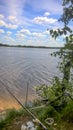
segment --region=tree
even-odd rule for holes
[[[63,78],[61,82],[61,85],[58,85],[57,82],[57,80],[55,80],[55,84],[54,85],[56,86],[56,83],[57,85],[57,87],[54,88],[55,95],[56,94],[60,93],[59,94],[58,96],[62,94],[63,95],[62,102],[64,101],[64,105],[67,101],[67,96],[71,98],[72,100],[71,95],[73,92],[73,84],[72,77],[73,73],[72,75],[73,67],[73,32],[70,25],[72,24],[73,20],[73,0],[63,0],[62,3],[63,9],[63,13],[59,20],[59,22],[62,22],[63,24],[63,26],[60,30],[59,28],[56,30],[50,30],[50,32],[51,36],[55,38],[55,40],[58,36],[62,36],[63,34],[64,38],[65,44],[63,48],[61,48],[59,52],[55,52],[54,54],[55,56],[58,55],[61,60],[58,66],[60,70],[63,74]]]
[[[73,100],[71,97],[71,95],[73,91],[73,84],[71,78],[71,69],[73,69],[73,32],[70,26],[70,24],[73,20],[73,0],[63,0],[63,13],[60,19],[59,18],[59,22],[65,23],[64,24],[64,25],[60,30],[59,28],[55,30],[50,30],[50,32],[51,36],[55,38],[55,39],[59,36],[60,36],[64,35],[65,39],[65,46],[62,48],[61,48],[59,52],[55,52],[54,54],[55,56],[58,55],[60,59],[61,58],[58,68],[59,66],[60,71],[63,73],[63,77],[61,82],[58,77],[55,77],[52,85],[48,87],[49,86],[43,85],[41,86],[36,89],[36,92],[40,94],[41,92],[41,95],[40,95],[42,98],[42,100],[44,96],[47,102],[51,101],[53,106],[59,108],[57,107],[61,107],[61,108],[65,106],[69,100],[67,100],[71,98]]]
[[[63,28],[55,30],[56,31],[50,30],[50,33],[52,36],[53,37],[56,39],[58,36],[64,35],[65,39],[65,46],[62,48],[61,48],[59,52],[55,52],[54,54],[55,56],[58,55],[62,60],[60,63],[59,67],[62,73],[63,73],[63,77],[62,84],[63,82],[63,87],[65,87],[64,89],[65,91],[66,87],[65,82],[69,83],[71,76],[71,68],[73,68],[73,31],[71,30],[70,23],[72,23],[73,19],[73,0],[63,0],[63,4],[62,2],[63,8],[63,13],[60,19],[59,18],[59,22],[62,22],[64,24]]]

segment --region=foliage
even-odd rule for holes
[[[48,86],[44,84],[40,86],[35,87],[36,89],[36,93],[38,94],[39,98],[39,104],[42,104],[40,105],[45,104],[46,104],[46,107],[47,105],[49,109],[49,106],[52,106],[56,109],[54,110],[61,111],[65,106],[66,108],[66,104],[67,105],[69,101],[73,100],[72,98],[73,96],[73,82],[71,79],[72,82],[67,83],[66,81],[62,82],[63,81],[58,78],[58,77],[54,77],[52,84],[49,86]],[[66,90],[65,88],[66,85]]]
[[[60,61],[59,66],[58,66],[60,70],[63,74],[63,78],[62,82],[65,87],[66,90],[66,88],[68,83],[70,82],[71,78],[72,71],[73,67],[73,32],[70,26],[70,22],[71,24],[73,20],[73,0],[63,0],[63,5],[62,3],[63,7],[63,13],[60,19],[59,18],[59,22],[60,22],[64,23],[64,27],[54,30],[50,30],[50,32],[51,36],[55,38],[55,40],[58,36],[62,36],[63,34],[65,42],[65,46],[62,48],[61,48],[59,52],[55,52],[54,55],[55,56],[57,56],[58,55],[61,60]]]
[[[55,30],[51,29],[50,32],[51,36],[56,39],[57,37],[62,36],[64,37],[65,45],[63,48],[61,48],[59,52],[52,53],[54,54],[52,55],[56,56],[58,55],[60,59],[61,59],[59,64],[58,67],[61,72],[62,74],[63,72],[63,77],[61,81],[58,77],[56,77],[54,78],[53,83],[51,86],[41,85],[41,86],[36,88],[36,91],[41,98],[41,99],[45,98],[43,99],[48,99],[47,105],[48,104],[50,104],[48,103],[54,100],[53,104],[52,104],[54,108],[59,108],[59,110],[63,110],[72,99],[71,97],[73,96],[73,80],[72,78],[73,74],[72,76],[73,66],[73,32],[70,26],[70,22],[71,24],[73,20],[73,0],[64,0],[62,1],[63,3],[63,13],[60,19],[59,18],[59,22],[61,22],[65,25],[61,28],[59,28]],[[59,98],[58,99],[58,100],[55,99]],[[64,112],[63,115],[64,117]],[[68,110],[67,108],[66,110]],[[71,108],[70,109],[71,111]],[[66,113],[67,115],[67,112]]]
[[[50,32],[51,36],[55,38],[56,39],[58,37],[63,35],[65,42],[65,46],[62,48],[61,48],[59,52],[55,52],[54,55],[55,56],[57,56],[58,55],[60,59],[61,59],[58,67],[63,74],[63,77],[61,81],[58,77],[56,77],[54,78],[53,83],[51,86],[41,85],[41,86],[36,88],[36,92],[37,92],[40,97],[41,95],[41,99],[46,98],[44,99],[48,99],[48,100],[47,104],[49,109],[49,105],[53,106],[53,108],[59,112],[60,112],[61,119],[62,118],[66,118],[66,116],[70,118],[67,118],[72,120],[73,115],[72,113],[72,117],[71,115],[72,111],[71,110],[73,106],[73,100],[70,106],[69,102],[70,103],[71,102],[73,94],[73,86],[72,73],[71,74],[73,67],[73,32],[69,25],[70,25],[70,24],[73,20],[73,0],[63,0],[63,13],[60,19],[59,18],[59,22],[63,22],[64,24],[64,25],[61,29],[59,28],[55,30],[51,29]],[[43,119],[42,117],[45,115],[47,116],[46,114],[42,114],[41,117]],[[50,112],[46,113],[49,114],[49,113]],[[50,103],[49,102],[50,100]]]
[[[73,21],[73,0],[63,0],[63,14],[60,19],[61,21],[65,23],[66,26],[72,19]]]
[[[61,120],[67,121],[68,122],[72,122],[73,124],[73,101],[70,101],[68,104],[63,110],[61,114]]]
[[[69,41],[73,42],[73,33],[70,27],[66,25],[68,25],[72,20],[73,22],[73,0],[63,0],[63,5],[62,3],[63,7],[63,13],[60,19],[58,20],[61,21],[64,23],[64,27],[60,29],[54,30],[56,31],[50,30],[50,34],[52,35],[52,37],[58,38],[56,37],[60,36],[64,34],[68,44],[69,43],[71,42]],[[69,33],[71,34],[67,36],[68,33]]]
[[[55,98],[54,92],[51,86],[48,86],[44,84],[43,84],[39,86],[36,86],[35,88],[37,95],[38,93],[39,99],[40,100],[47,99],[51,101]]]
[[[35,91],[38,93],[41,98],[40,98],[41,100],[40,99],[40,103],[43,99],[48,99],[48,101],[47,101],[45,106],[41,109],[40,106],[35,112],[39,119],[44,123],[46,118],[49,118],[50,117],[54,119],[55,121],[56,124],[57,122],[57,130],[60,130],[59,125],[59,123],[61,123],[60,127],[63,126],[65,130],[65,122],[67,125],[67,121],[68,123],[72,123],[73,121],[73,100],[69,97],[72,96],[73,95],[72,90],[73,86],[72,88],[73,82],[72,84],[70,83],[69,83],[65,92],[63,94],[62,91],[62,81],[59,81],[59,78],[55,77],[52,85],[49,86],[51,87],[44,85],[46,84],[36,87],[37,90]],[[45,89],[47,88],[46,95],[45,93]],[[39,127],[38,127],[38,130],[42,129]],[[46,126],[50,129],[48,130],[51,130],[48,126]],[[69,95],[70,93],[70,96]],[[57,99],[59,100],[56,100]]]
[[[15,118],[18,117],[25,115],[25,116],[28,115],[26,111],[22,109],[21,109],[18,111],[14,109],[9,109],[11,110],[7,110],[5,117],[5,119],[0,121],[0,130],[2,130],[12,123]]]

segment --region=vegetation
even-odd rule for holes
[[[1,120],[0,123],[0,130],[20,130],[21,128],[22,123],[26,122],[26,121],[31,119],[30,115],[23,109],[21,109],[18,111],[14,109],[9,109],[11,110],[7,110],[5,117],[5,119]]]
[[[45,124],[48,129],[49,130],[73,130],[73,81],[72,77],[73,61],[73,32],[70,27],[69,25],[73,20],[73,0],[63,0],[63,14],[59,20],[60,21],[64,23],[64,27],[62,29],[58,29],[54,31],[52,30],[50,30],[50,34],[56,39],[59,36],[64,35],[65,39],[65,46],[62,48],[61,48],[59,52],[55,52],[54,54],[55,56],[58,55],[61,60],[61,61],[58,66],[60,70],[63,74],[63,77],[61,81],[58,77],[55,77],[53,80],[53,84],[49,86],[48,86],[44,84],[35,88],[36,90],[36,92],[39,96],[40,97],[39,100],[34,103],[36,106],[41,105],[43,105],[42,109],[39,107],[33,110],[33,113]],[[8,124],[13,123],[11,122],[15,119],[13,118],[19,117],[23,115],[26,117],[27,116],[26,112],[18,112],[14,110],[12,111],[10,111],[5,120],[1,121],[0,124],[0,129],[6,129],[6,128],[10,130],[10,128],[11,127],[7,127],[7,125]],[[54,119],[54,123],[50,126],[51,125],[47,125],[46,120],[48,118],[52,118]],[[40,126],[36,129],[41,130],[42,130],[42,128]]]
[[[45,112],[40,112],[44,114],[42,114],[40,119],[43,121],[44,120],[48,117],[46,116],[50,116],[54,118],[58,125],[57,125],[56,129],[60,130],[61,129],[67,130],[66,125],[67,125],[69,121],[69,123],[73,123],[73,110],[72,112],[73,106],[73,77],[72,79],[73,73],[72,75],[73,67],[73,32],[70,27],[70,24],[73,20],[73,0],[63,0],[63,14],[59,20],[59,21],[64,23],[64,27],[60,29],[56,29],[55,31],[51,30],[50,29],[50,33],[55,39],[59,36],[63,35],[65,38],[65,45],[64,47],[60,49],[61,50],[52,54],[55,56],[57,56],[58,55],[60,59],[61,59],[59,64],[58,67],[61,72],[62,74],[63,72],[63,77],[61,81],[58,77],[56,77],[54,78],[53,83],[52,85],[48,87],[49,86],[44,85],[37,87],[36,86],[36,91],[41,98],[42,104],[47,104],[45,105],[49,108],[43,111]],[[50,112],[49,110],[50,108]],[[52,114],[53,112],[53,116]],[[72,128],[70,129],[72,130]],[[72,126],[73,128],[73,125]]]
[[[60,130],[73,130],[73,101],[69,101],[71,102],[68,102],[68,104],[60,110],[58,112],[58,110],[54,108],[52,104],[46,104],[41,110],[41,107],[31,110],[34,114],[35,116],[39,118],[42,123],[49,129],[47,130],[55,130],[53,129]],[[10,110],[8,110],[6,116],[6,118],[0,122],[0,130],[19,130],[21,129],[21,125],[25,123],[30,120],[32,120],[31,116],[24,110],[22,109],[18,111],[17,111],[14,109]],[[53,124],[51,126],[46,123],[46,119],[49,118],[53,118],[54,120]],[[41,126],[38,123],[38,127],[37,130],[43,130]]]
[[[60,62],[58,67],[59,67],[60,70],[63,74],[63,78],[61,82],[61,86],[58,86],[58,90],[61,90],[63,96],[65,92],[67,95],[72,97],[73,95],[73,81],[72,77],[73,73],[72,75],[73,67],[73,32],[70,27],[70,24],[73,20],[73,0],[63,0],[63,13],[60,19],[58,20],[64,23],[64,27],[60,29],[54,30],[56,31],[50,30],[50,33],[52,36],[53,37],[56,39],[58,36],[64,35],[65,39],[63,40],[65,40],[65,44],[64,48],[60,49],[60,51],[59,52],[55,52],[54,54],[55,56],[58,55],[59,57],[60,59],[61,57],[61,62]],[[63,101],[64,99],[66,100],[65,98],[65,95]],[[59,94],[60,96],[60,93]]]
[[[59,20],[60,22],[61,20],[64,24],[64,27],[60,29],[54,30],[56,31],[50,30],[50,33],[52,36],[53,37],[56,39],[57,37],[62,35],[66,38],[64,38],[65,42],[65,44],[64,48],[60,49],[60,50],[59,52],[55,52],[54,54],[55,56],[58,55],[59,57],[60,59],[61,57],[61,63],[60,61],[59,68],[60,70],[63,74],[63,78],[62,82],[65,88],[66,86],[64,85],[66,81],[68,84],[71,77],[71,71],[70,71],[73,67],[73,32],[70,27],[70,24],[73,20],[73,0],[63,0],[63,14]]]

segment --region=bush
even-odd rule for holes
[[[68,122],[72,122],[73,124],[73,101],[69,102],[68,104],[63,110],[62,114],[61,119]]]

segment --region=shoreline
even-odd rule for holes
[[[18,102],[14,99],[15,100],[3,101],[0,100],[0,113],[7,110],[8,109],[12,109],[13,108],[17,109],[21,108],[20,104],[18,104]],[[31,103],[38,98],[38,96],[34,94],[33,95],[29,95],[28,97],[27,104]],[[26,103],[26,98],[25,100],[26,96],[24,99],[22,99],[21,103],[24,104]],[[12,99],[13,99],[13,98],[12,97]]]
[[[21,48],[32,48],[45,49],[60,49],[64,47],[54,47],[42,46],[31,46],[27,45],[29,46],[23,45],[12,45],[4,44],[0,44],[0,47],[14,47],[18,48],[16,47]]]

